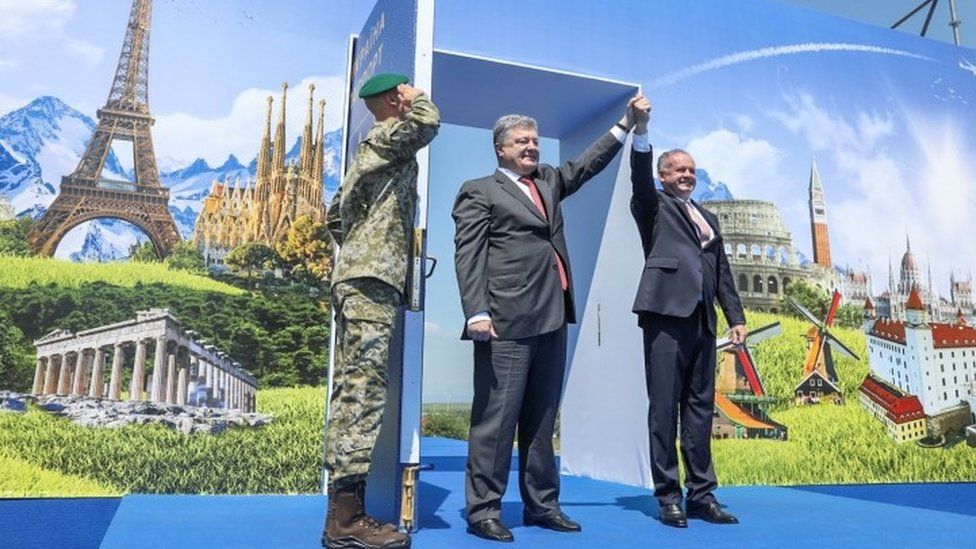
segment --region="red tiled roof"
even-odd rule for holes
[[[876,321],[871,329],[870,334],[877,337],[904,345],[906,343],[905,332],[905,326],[903,322],[885,318],[881,318]]]
[[[867,297],[865,302],[864,309],[869,310],[869,309],[873,310],[875,308],[873,303],[869,296]]]
[[[885,382],[868,374],[859,388],[860,392],[884,409],[887,417],[897,424],[901,424],[924,417],[924,411],[917,396],[907,394]]]
[[[936,323],[932,323],[931,325],[934,348],[949,348],[976,347],[976,327],[971,327],[961,323],[952,324]]]
[[[911,310],[915,310],[924,311],[925,307],[917,291],[916,287],[913,286],[906,304],[906,309]]]

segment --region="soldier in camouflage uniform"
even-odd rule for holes
[[[433,140],[439,128],[439,113],[424,92],[408,85],[404,75],[380,74],[368,80],[358,92],[377,121],[359,147],[354,160],[328,210],[327,223],[331,235],[341,249],[332,273],[332,302],[336,316],[336,352],[326,448],[326,467],[329,472],[329,506],[322,541],[326,547],[397,548],[410,547],[410,538],[388,524],[381,524],[364,512],[363,499],[371,455],[382,420],[387,387],[387,360],[394,320],[405,291],[408,258],[417,201],[416,182],[418,170],[415,153]]]

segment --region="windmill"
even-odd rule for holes
[[[794,390],[797,403],[818,403],[825,399],[839,404],[843,402],[842,392],[837,385],[839,381],[833,359],[833,350],[853,360],[858,360],[857,355],[836,338],[830,331],[840,304],[841,296],[839,292],[835,291],[826,315],[823,320],[817,319],[812,313],[791,297],[787,297],[787,301],[805,318],[814,325],[807,332],[808,349],[803,368],[803,377]]]
[[[782,332],[779,321],[750,331],[742,344],[733,344],[728,337],[716,342],[716,349],[719,354],[718,373],[716,377],[715,406],[717,416],[713,424],[713,438],[767,438],[787,440],[787,428],[769,418],[766,408],[770,405],[776,403],[779,399],[769,396],[763,384],[749,348],[766,339]]]

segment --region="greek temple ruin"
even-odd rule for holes
[[[32,392],[36,395],[86,396],[120,401],[124,373],[127,367],[126,349],[134,347],[131,381],[128,394],[129,400],[168,404],[203,406],[252,412],[256,410],[257,380],[226,354],[198,337],[195,332],[183,329],[182,324],[166,309],[151,309],[137,312],[137,318],[87,330],[74,334],[67,330],[58,330],[36,340],[37,358]],[[109,356],[112,364],[106,384],[105,376]],[[152,369],[147,369],[147,358],[152,355]]]

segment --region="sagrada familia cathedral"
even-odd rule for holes
[[[313,136],[313,119],[314,85],[310,85],[307,116],[301,140],[300,154],[297,161],[286,163],[286,142],[285,131],[287,84],[283,84],[280,114],[273,141],[271,137],[271,121],[273,98],[269,96],[263,137],[258,154],[255,178],[242,184],[238,178],[232,183],[214,181],[195,225],[193,240],[204,256],[210,270],[223,270],[225,257],[236,247],[251,242],[261,243],[272,247],[285,238],[292,223],[302,215],[316,222],[324,221],[326,209],[323,198],[324,144],[324,123],[325,101],[321,101],[317,128]]]

